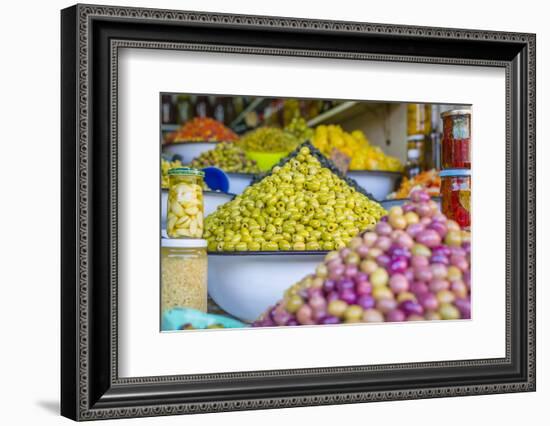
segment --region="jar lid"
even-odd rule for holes
[[[413,135],[409,135],[407,138],[408,141],[417,141],[424,140],[426,136],[423,134],[417,134]]]
[[[180,167],[178,168],[172,168],[168,170],[168,175],[171,176],[199,176],[204,177],[204,172],[201,170],[196,169],[187,167]]]
[[[416,160],[420,158],[420,150],[416,149],[411,149],[407,151],[407,158]]]
[[[203,239],[181,238],[161,238],[161,247],[178,248],[207,248],[207,240]]]
[[[468,176],[472,175],[470,169],[444,169],[446,170],[441,170],[439,173],[440,177],[458,177]]]
[[[442,118],[450,116],[461,115],[471,115],[471,109],[457,109],[455,110],[450,110],[442,112],[441,115]]]

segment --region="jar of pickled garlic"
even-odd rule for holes
[[[161,314],[167,310],[177,307],[191,308],[206,312],[207,308],[207,255],[206,251],[207,241],[202,239],[179,239],[161,238]]]
[[[203,182],[204,172],[193,168],[182,167],[168,170],[169,182],[169,190],[167,204],[167,235],[171,238],[201,238],[203,234],[204,222],[203,187]]]
[[[464,229],[469,230],[471,225],[470,214],[471,184],[471,173],[469,169],[448,169],[440,171],[441,185],[440,191],[442,200],[442,211],[448,218],[455,221]]]
[[[441,113],[443,124],[443,133],[441,151],[441,165],[443,169],[460,168],[471,168],[471,110],[467,109],[461,109],[459,110],[452,110]]]

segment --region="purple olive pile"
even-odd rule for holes
[[[390,322],[432,320],[470,319],[470,233],[462,230],[456,222],[446,218],[426,192],[419,190],[412,193],[410,203],[394,207],[370,230],[353,238],[345,248],[328,253],[323,263],[319,264],[314,274],[309,275],[286,291],[282,300],[262,315],[253,326],[282,326],[374,322]]]

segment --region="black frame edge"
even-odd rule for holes
[[[61,398],[60,411],[62,415],[74,420],[78,419],[78,346],[77,285],[78,281],[76,236],[77,196],[77,117],[76,103],[77,99],[77,49],[78,43],[77,32],[78,6],[72,6],[61,11],[61,154],[61,305]]]

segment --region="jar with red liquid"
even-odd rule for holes
[[[440,191],[442,200],[442,211],[448,218],[457,222],[464,230],[469,230],[471,225],[470,214],[471,184],[471,173],[469,169],[448,169],[440,171],[441,185]]]
[[[441,165],[443,169],[464,168],[470,169],[471,165],[471,111],[468,109],[446,111],[440,114],[443,121],[443,132],[441,152]]]

